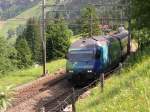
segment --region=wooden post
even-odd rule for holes
[[[75,91],[73,87],[72,92],[73,90],[72,101],[72,112],[76,112],[75,101],[76,103],[75,96]]]
[[[104,74],[103,72],[100,76],[100,82],[101,88],[101,92],[103,92],[104,88]]]
[[[123,66],[122,63],[119,63],[119,75],[121,73],[122,67]]]
[[[129,10],[128,8],[129,12],[128,23],[129,26],[128,27],[129,32],[128,37],[128,48],[127,46],[128,51],[128,55],[130,55],[131,48],[130,44],[131,46],[131,29],[132,31],[131,26],[131,18],[132,14],[130,13],[132,13],[131,8],[132,0],[129,0]]]

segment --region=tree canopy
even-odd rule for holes
[[[42,51],[41,37],[40,32],[40,24],[38,20],[39,19],[34,18],[30,18],[27,22],[26,28],[25,28],[23,33],[22,36],[24,36],[27,42],[32,54],[32,58],[34,62],[38,63],[41,62],[42,54],[41,55]]]
[[[133,29],[133,35],[136,40],[138,40],[139,46],[139,47],[143,48],[141,47],[146,46],[150,44],[150,20],[149,22],[150,14],[150,1],[148,0],[133,0],[132,3],[132,19],[133,23],[132,21]]]
[[[20,36],[19,36],[16,41],[16,43],[15,47],[17,51],[17,58],[18,62],[17,63],[18,68],[25,68],[30,66],[30,64],[31,66],[33,61],[32,60],[32,56],[31,51],[25,38],[26,37]]]
[[[87,5],[86,7],[82,9],[81,14],[81,19],[80,23],[81,27],[81,34],[82,32],[85,36],[89,36],[90,37],[92,35],[99,35],[100,33],[99,23],[98,18],[95,7],[91,5]]]
[[[133,14],[133,19],[135,19],[137,25],[140,24],[140,29],[144,28],[145,27],[150,28],[150,20],[149,22],[150,15],[150,11],[149,13],[150,9],[150,1],[148,0],[133,0],[132,2],[133,8],[132,13],[133,11],[132,16]]]

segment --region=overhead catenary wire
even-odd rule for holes
[[[72,21],[76,21],[78,19],[80,18],[75,19],[71,18],[72,19],[67,18],[69,19],[65,18],[60,19],[62,18],[58,19],[54,18],[46,18],[48,19],[44,19],[44,21],[50,21],[48,20],[54,21],[61,20],[68,21],[68,20]],[[26,19],[28,18],[16,18],[14,19],[9,19],[6,21],[27,21],[31,18]],[[104,19],[111,20],[120,20],[121,18],[120,16],[120,18],[116,18],[108,17]],[[100,17],[99,19],[92,19],[94,21],[98,21],[104,18],[102,17],[104,16]],[[128,18],[129,17],[123,17],[122,15],[122,21],[123,19],[125,21],[126,20],[127,22]],[[89,20],[90,20],[90,19],[86,19]],[[41,21],[43,21],[42,19]]]

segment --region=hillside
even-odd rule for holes
[[[15,29],[20,25],[24,25],[26,22],[28,18],[33,17],[39,17],[40,13],[40,5],[39,4],[23,12],[19,15],[11,19],[5,20],[7,21],[3,21],[0,23],[3,23],[3,26],[1,26],[0,35],[6,36],[9,29],[13,30],[17,30]],[[20,20],[16,20],[16,18],[25,18],[25,20],[21,19]]]
[[[13,30],[15,32],[17,27],[20,25],[24,25],[26,22],[28,18],[33,17],[39,17],[41,14],[40,4],[39,1],[41,0],[19,0],[19,3],[18,0],[10,0],[12,1],[2,0],[4,1],[0,1],[1,6],[0,7],[3,9],[0,9],[0,14],[3,19],[3,14],[1,13],[5,13],[7,8],[10,9],[12,8],[10,7],[14,7],[14,9],[13,10],[9,10],[9,13],[11,13],[10,17],[6,17],[9,18],[9,19],[5,21],[1,19],[0,24],[0,35],[3,36],[7,37],[7,34],[8,30]],[[81,9],[89,3],[98,4],[98,3],[101,4],[102,2],[102,0],[70,0],[65,0],[65,2],[60,2],[57,4],[65,4],[65,8],[69,10],[76,10]],[[75,18],[79,16],[79,12],[72,12],[68,15],[72,18]],[[115,1],[113,0],[109,1],[103,1],[106,5],[106,3],[108,4],[112,2],[117,4],[120,0]],[[51,3],[56,1],[49,0],[47,0],[46,4],[51,4]],[[64,7],[56,7],[60,9],[63,8],[62,10],[64,10]],[[17,19],[16,21],[16,18],[26,18],[24,19]],[[21,6],[21,8],[23,9],[19,10]],[[14,6],[17,5],[17,7]],[[18,10],[17,8],[18,6]]]
[[[69,13],[70,18],[74,18],[72,19],[78,18],[79,15],[80,17],[80,12],[81,12],[83,8],[90,4],[98,5],[99,4],[125,4],[125,1],[123,0],[63,0],[65,1],[61,3],[61,2],[59,3],[65,5],[65,8],[63,6],[55,7],[61,10],[67,10],[65,9],[69,10],[75,10],[70,12]],[[98,10],[96,11],[99,13],[96,13],[100,16],[104,15],[105,16],[109,16],[105,13],[109,13],[109,15],[111,14],[115,14],[115,16],[116,16],[118,12],[115,12],[114,7],[110,7],[110,6],[105,9],[103,8],[105,7],[99,6],[94,6],[97,7]],[[68,19],[68,14],[67,17]],[[112,11],[113,9],[113,13]]]
[[[126,66],[121,72],[121,74],[116,73],[110,78],[105,81],[105,86],[104,91],[102,94],[100,91],[100,87],[96,87],[90,91],[90,93],[88,97],[84,99],[79,100],[77,104],[77,112],[150,112],[150,86],[149,88],[150,82],[150,55],[149,48],[146,49],[142,51],[144,52],[136,54],[137,57],[131,57],[128,61],[127,65]]]
[[[7,37],[7,33],[9,29],[10,30],[16,31],[16,28],[20,25],[24,25],[26,22],[28,18],[35,17],[39,17],[41,14],[41,8],[40,3],[36,3],[38,4],[33,6],[32,7],[27,9],[18,15],[5,21],[0,21],[0,36],[4,36]],[[47,0],[47,4],[48,2],[49,4],[53,1],[51,0]]]
[[[20,14],[24,11],[38,4],[40,0],[1,0],[0,3],[0,15],[1,15],[0,19],[5,20],[9,19],[16,16]]]

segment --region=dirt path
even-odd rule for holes
[[[131,45],[131,53],[135,53],[138,49],[138,45],[136,41],[134,40],[132,40]]]

